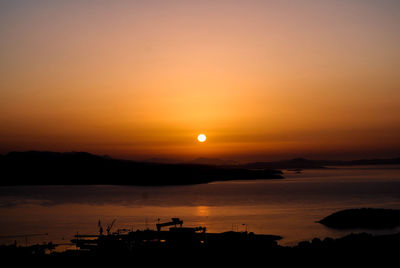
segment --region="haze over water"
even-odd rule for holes
[[[162,221],[178,216],[184,220],[184,226],[206,226],[208,232],[219,232],[233,230],[246,231],[246,226],[250,232],[279,235],[284,237],[279,243],[283,245],[291,245],[303,240],[307,240],[317,237],[341,237],[351,231],[335,231],[314,222],[336,211],[348,208],[368,207],[400,209],[400,166],[376,166],[315,170],[306,170],[301,174],[285,171],[286,179],[272,180],[220,182],[200,185],[164,187],[104,186],[24,186],[0,188],[0,236],[7,236],[37,233],[48,233],[48,236],[28,238],[30,242],[52,241],[56,243],[67,243],[76,232],[83,233],[97,234],[97,223],[100,218],[104,226],[117,218],[115,228],[154,229],[158,218]],[[16,238],[2,238],[1,242],[12,243]],[[400,229],[378,231],[380,233],[393,233]],[[17,242],[25,244],[24,238],[17,238]],[[358,232],[364,230],[352,230]]]

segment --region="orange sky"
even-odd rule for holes
[[[398,32],[400,24],[400,2],[389,0],[305,1],[84,1],[38,0],[34,1],[1,1],[0,6],[0,137],[0,153],[16,150],[84,151],[134,159],[161,157],[188,159],[199,157],[215,157],[245,160],[279,159],[289,157],[342,158],[399,156],[400,143],[400,36]],[[208,140],[203,144],[197,143],[197,133],[205,133]]]

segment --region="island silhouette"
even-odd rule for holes
[[[373,208],[360,208],[358,209],[348,209],[339,211],[332,214],[319,221],[319,223],[331,228],[338,229],[354,229],[358,228],[373,229],[383,229],[394,228],[400,225],[400,210],[391,209]]]
[[[114,159],[107,156],[101,156],[83,152],[74,152],[66,153],[30,151],[28,152],[12,152],[0,158],[0,169],[4,176],[0,183],[2,185],[90,185],[94,184],[119,185],[159,186],[170,185],[185,185],[207,183],[215,181],[238,180],[271,179],[279,179],[283,178],[281,171],[272,169],[250,169],[234,166],[221,166],[194,164],[168,164],[144,162],[139,162],[127,160]]]
[[[212,164],[206,159],[201,159],[201,164],[191,162],[181,163],[167,163],[144,161],[136,161],[117,159],[106,156],[97,155],[86,152],[62,152],[40,151],[29,151],[25,152],[12,152],[0,156],[0,169],[5,178],[0,181],[0,185],[91,185],[95,184],[116,185],[158,186],[173,185],[184,185],[208,183],[215,181],[271,179],[283,179],[282,168],[299,172],[303,169],[320,169],[332,166],[369,165],[400,164],[400,158],[341,161],[309,160],[302,158],[269,162],[253,162],[241,164],[230,161],[218,161],[219,164]],[[211,158],[211,162],[216,160]]]

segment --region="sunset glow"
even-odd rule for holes
[[[350,158],[397,155],[400,148],[400,64],[400,37],[398,33],[400,18],[397,13],[399,2],[393,1],[219,1],[119,1],[50,1],[38,0],[19,5],[15,0],[0,3],[0,34],[2,38],[0,53],[0,153],[18,150],[85,151],[130,159],[144,159],[154,157],[185,159],[212,157],[247,161],[277,159],[291,157]],[[206,129],[214,141],[206,146],[198,146],[197,129]]]
[[[298,266],[335,261],[339,263],[397,262],[400,240],[400,0],[61,0],[0,0],[0,239],[0,256],[16,259],[66,259],[80,257],[98,260],[106,256],[115,261],[125,258],[150,266],[174,266],[178,263],[202,263],[205,267],[221,262],[228,266],[241,262],[245,268],[276,263]]]

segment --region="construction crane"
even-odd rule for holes
[[[171,222],[161,223],[156,224],[157,228],[157,231],[161,231],[162,226],[163,227],[175,225],[173,226],[177,227],[175,226],[179,224],[181,228],[182,227],[183,221],[178,218],[173,218],[170,220],[172,220]]]
[[[102,236],[103,234],[103,228],[101,224],[101,222],[99,219],[98,223],[99,235]]]
[[[0,236],[0,238],[25,238],[25,243],[27,247],[28,245],[28,237],[45,236],[49,235],[47,234],[49,233],[38,233],[36,234],[28,234],[16,235],[4,236]]]
[[[106,229],[107,233],[107,235],[110,235],[110,232],[116,220],[117,219],[114,219],[111,224],[108,225]]]

